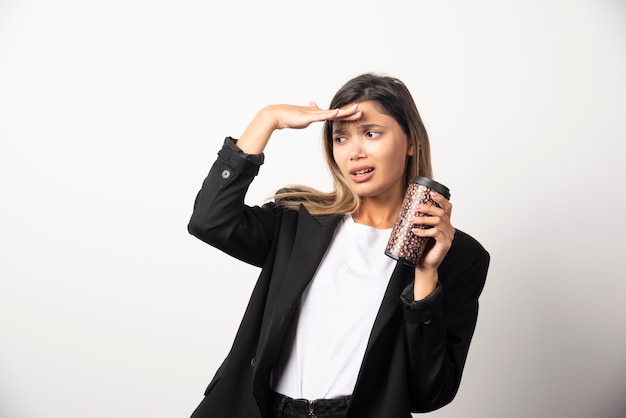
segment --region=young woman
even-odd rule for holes
[[[450,225],[452,205],[440,194],[432,197],[442,208],[426,205],[417,210],[426,216],[415,216],[413,234],[431,238],[433,244],[416,268],[397,262],[383,253],[410,179],[417,175],[432,177],[428,136],[409,91],[402,82],[392,77],[364,74],[347,82],[336,94],[327,111],[312,103],[308,106],[272,105],[261,109],[238,140],[227,138],[197,197],[189,226],[190,233],[240,260],[263,267],[231,350],[212,380],[192,418],[312,417],[327,418],[351,417],[408,418],[412,412],[432,411],[450,402],[457,392],[477,318],[478,302],[486,277],[490,256],[476,240]],[[301,185],[278,190],[272,202],[252,207],[243,204],[246,191],[263,162],[263,150],[276,129],[299,129],[324,120],[324,149],[335,187],[328,194]]]

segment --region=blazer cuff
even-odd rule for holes
[[[443,289],[439,281],[434,291],[425,298],[417,301],[414,300],[413,291],[413,283],[406,287],[400,296],[404,317],[407,322],[415,324],[429,324],[431,320],[434,310],[442,308],[442,299]]]
[[[236,144],[237,140],[231,137],[226,137],[223,145],[217,155],[227,164],[236,170],[237,172],[253,176],[257,175],[260,167],[264,162],[264,154],[245,154]]]

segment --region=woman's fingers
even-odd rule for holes
[[[275,112],[277,122],[276,129],[292,128],[299,129],[309,126],[311,123],[332,120],[350,121],[359,119],[362,115],[357,103],[347,107],[326,110],[320,108],[315,101],[309,101],[308,106],[286,105],[274,105],[269,107]]]
[[[443,221],[441,217],[429,217],[424,216],[416,218],[416,223],[418,226],[412,229],[412,233],[419,237],[428,238],[432,238],[434,243],[423,256],[420,262],[420,268],[432,269],[436,270],[443,260],[451,247],[454,238],[455,230],[450,224]],[[426,220],[423,218],[439,218]]]
[[[444,197],[437,193],[431,193],[431,198],[442,207],[431,205],[422,205],[417,208],[417,214],[410,221],[414,226],[411,232],[420,237],[429,237],[435,239],[435,244],[425,255],[422,261],[422,265],[434,268],[438,267],[450,248],[454,238],[455,230],[450,221],[452,206]]]
[[[362,115],[357,103],[346,107],[326,110],[320,109],[314,101],[310,101],[307,106],[288,105],[284,104],[280,105],[272,105],[267,108],[269,112],[273,113],[276,121],[275,129],[283,129],[287,128],[300,129],[308,127],[311,123],[330,120],[351,121],[359,119]]]
[[[448,216],[451,216],[452,206],[448,199],[447,199],[442,195],[434,191],[431,191],[430,196],[433,201],[435,201]]]
[[[335,109],[336,113],[330,117],[326,118],[326,120],[339,121],[352,121],[360,119],[362,117],[362,113],[357,104],[354,104],[346,107]]]
[[[337,115],[331,119],[336,120],[355,120],[359,119],[362,115],[362,113],[359,108],[357,103],[343,108],[338,109]]]
[[[287,128],[300,129],[308,127],[311,123],[326,120],[334,117],[338,113],[338,109],[330,110],[324,110],[319,108],[314,102],[310,102],[308,106],[286,105],[287,104],[277,105],[272,105],[267,108],[270,113],[274,115],[276,129],[283,129]]]

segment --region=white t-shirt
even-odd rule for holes
[[[273,390],[296,399],[301,398],[311,400],[351,395],[353,391],[373,325],[396,262],[383,253],[392,229],[378,229],[354,222],[351,216],[346,216],[338,226],[330,245],[309,285],[303,293],[299,310],[293,322],[277,364],[273,371]]]

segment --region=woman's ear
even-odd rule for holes
[[[408,141],[407,156],[413,156],[415,155],[414,146],[412,142],[413,141]]]

